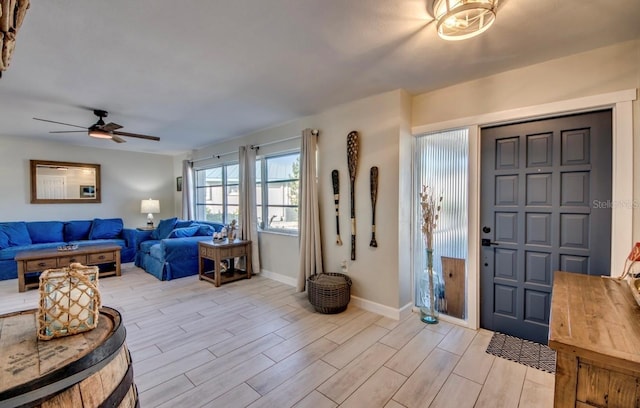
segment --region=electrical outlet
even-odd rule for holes
[[[343,260],[341,264],[341,270],[343,274],[346,274],[348,271],[348,265],[346,260]]]

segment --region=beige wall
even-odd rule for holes
[[[410,211],[399,211],[400,198],[407,194],[407,179],[400,177],[400,172],[410,170],[411,145],[410,126],[410,97],[405,91],[397,90],[338,106],[320,114],[303,118],[272,128],[248,135],[240,139],[210,146],[192,153],[194,158],[203,158],[222,153],[235,152],[240,144],[261,144],[298,136],[305,127],[319,129],[318,150],[319,189],[324,266],[326,271],[340,272],[341,261],[347,261],[349,276],[353,279],[352,295],[377,306],[388,307],[383,312],[395,311],[411,301],[411,282],[408,258],[410,239],[408,235]],[[269,233],[260,233],[260,251],[262,270],[280,275],[290,282],[295,282],[299,263],[298,237]],[[357,258],[354,262],[350,260],[350,192],[346,150],[346,136],[352,130],[358,131],[360,138],[359,158],[356,184]],[[378,249],[370,247],[371,225],[371,207],[369,181],[369,171],[372,166],[379,166],[379,185],[376,215]],[[342,247],[335,244],[335,215],[331,175],[333,168],[340,171],[340,220]],[[271,144],[259,150],[260,155],[300,147],[299,139],[285,143]],[[237,160],[237,154],[197,163],[201,165]],[[399,275],[400,264],[404,267]],[[405,208],[409,201],[403,200]]]
[[[483,114],[503,111],[635,88],[640,88],[640,40],[634,40],[514,70],[418,95],[413,98],[412,115],[412,125],[416,127]],[[634,198],[633,237],[634,241],[640,240],[640,189],[637,185],[640,181],[640,166],[636,165],[633,172]],[[634,118],[634,141],[640,136],[640,121],[638,117],[640,103],[636,100],[633,104]],[[634,157],[640,157],[640,143],[634,143]]]
[[[155,220],[174,214],[174,203],[172,191],[173,184],[172,157],[154,154],[134,153],[98,148],[91,148],[39,141],[28,141],[6,136],[0,136],[0,215],[0,221],[68,220],[118,217],[123,218],[126,227],[134,228],[146,224],[146,215],[140,213],[140,200],[151,197],[160,200],[162,214],[155,214]],[[92,163],[101,164],[102,204],[30,204],[29,159]]]

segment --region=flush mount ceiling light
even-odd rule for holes
[[[440,37],[446,40],[462,40],[473,37],[482,33],[488,29],[495,21],[498,0],[429,0],[429,5],[433,15],[437,21],[437,31]]]

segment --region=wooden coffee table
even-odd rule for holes
[[[100,272],[99,277],[112,276],[121,276],[121,247],[118,245],[90,245],[77,248],[79,249],[68,251],[60,251],[55,248],[36,250],[27,250],[19,253],[14,257],[17,263],[19,292],[23,292],[27,289],[32,288],[37,288],[40,282],[25,282],[25,273],[41,272],[47,269],[60,268],[68,266],[72,263],[78,262],[86,266],[110,263],[115,263],[114,270]]]

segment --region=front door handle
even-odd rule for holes
[[[490,239],[484,238],[482,239],[481,240],[481,245],[487,247],[492,246],[496,246],[500,245],[496,242],[492,242]]]

